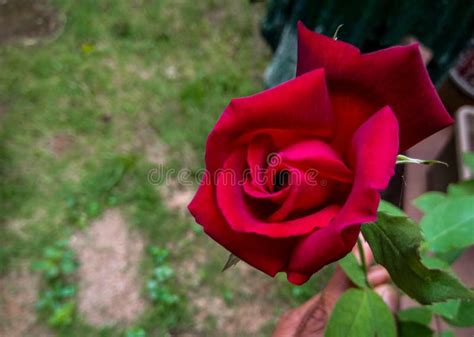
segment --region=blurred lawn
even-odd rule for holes
[[[299,303],[313,293],[313,284],[300,288],[289,287],[281,278],[274,282],[257,272],[242,275],[237,271],[219,273],[227,253],[202,234],[190,218],[166,207],[156,187],[147,182],[147,172],[158,160],[149,156],[148,149],[158,138],[163,145],[161,161],[169,168],[187,168],[193,170],[203,167],[203,152],[206,136],[230,98],[254,93],[262,88],[260,77],[270,54],[258,36],[258,23],[264,9],[263,5],[250,5],[248,1],[218,0],[187,1],[117,0],[58,0],[53,3],[68,17],[64,32],[53,42],[27,47],[12,44],[0,47],[0,103],[7,110],[0,117],[0,273],[4,274],[24,261],[32,262],[40,257],[44,249],[84,228],[107,207],[121,207],[129,217],[130,223],[142,232],[149,245],[166,248],[170,251],[169,262],[177,274],[198,254],[205,254],[205,261],[195,273],[197,281],[171,283],[174,291],[182,297],[180,312],[163,312],[158,305],[152,306],[137,323],[151,337],[193,331],[195,310],[187,295],[204,287],[232,308],[252,299],[258,283],[267,286],[261,305],[270,306],[277,316],[285,308]],[[94,329],[75,317],[71,326],[55,330],[58,336],[118,336],[122,329]],[[202,336],[224,336],[225,332],[217,331],[215,322],[210,318]],[[51,143],[58,140],[66,143],[66,150],[55,153]],[[151,262],[145,256],[142,267],[144,278],[148,276]],[[268,335],[274,320],[262,328],[261,335]],[[250,289],[250,293],[243,291],[242,283]]]

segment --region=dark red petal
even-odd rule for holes
[[[326,181],[323,185],[316,180],[310,181],[305,177],[305,173],[295,168],[290,168],[285,172],[288,172],[289,180],[288,184],[289,192],[287,198],[282,202],[280,206],[271,216],[267,218],[267,221],[272,222],[278,222],[283,221],[288,218],[291,214],[303,214],[306,212],[320,208],[328,205],[329,198],[336,185],[336,183],[332,181]]]
[[[286,187],[278,191],[274,192],[270,192],[259,188],[255,186],[258,184],[254,184],[250,182],[246,181],[243,185],[243,189],[246,195],[255,199],[268,200],[279,204],[285,200],[290,192],[289,186]]]
[[[337,229],[331,226],[317,230],[309,235],[297,244],[292,256],[290,262],[287,272],[288,281],[294,284],[299,285],[304,283],[316,272],[326,265],[331,263],[340,259],[349,253],[355,245],[359,232],[359,226],[354,226],[350,228],[341,236]]]
[[[214,187],[210,184],[202,183],[197,192],[194,198],[188,207],[196,222],[202,225],[206,233],[216,241],[238,257],[254,267],[272,276],[283,269],[286,264],[294,243],[294,239],[273,239],[253,234],[235,232],[229,226],[216,206],[217,202],[215,196]]]
[[[323,68],[327,73],[327,77],[331,79],[348,77],[353,74],[348,72],[352,64],[355,64],[360,57],[360,53],[359,49],[352,45],[341,41],[330,38],[321,34],[315,33],[306,28],[303,23],[298,22],[298,49],[297,70],[296,75],[299,76],[314,69]]]
[[[363,124],[355,133],[352,141],[349,160],[354,168],[355,176],[353,187],[348,199],[341,211],[335,219],[332,225],[336,226],[342,230],[343,229],[354,224],[359,224],[375,220],[378,206],[380,198],[378,193],[386,188],[390,179],[394,173],[399,144],[398,135],[398,125],[396,117],[389,107],[385,107],[379,111]]]
[[[264,219],[255,214],[253,208],[247,202],[243,188],[239,182],[242,178],[241,173],[245,164],[245,149],[233,153],[226,162],[223,170],[217,179],[216,193],[218,206],[227,222],[232,229],[237,232],[248,233],[254,233],[273,238],[279,238],[304,235],[319,227],[325,227],[332,220],[339,210],[339,206],[335,205],[328,206],[312,214],[300,218],[278,222],[271,222]],[[236,176],[234,181],[235,183],[231,183],[225,172],[235,172]],[[262,211],[262,206],[258,211]]]
[[[266,134],[259,134],[252,139],[248,145],[247,158],[247,162],[250,172],[250,182],[253,186],[246,185],[249,189],[251,191],[255,190],[256,193],[261,194],[257,191],[266,192],[264,180],[265,180],[265,171],[267,167],[267,162],[272,153],[273,147],[271,136]]]
[[[336,180],[344,182],[352,182],[353,178],[353,175],[333,148],[329,145],[317,139],[310,140],[304,140],[286,147],[277,153],[282,163],[288,164],[292,166],[297,167],[303,170],[308,169],[315,170],[318,174],[319,177]]]
[[[283,131],[311,135],[315,137],[328,138],[333,134],[334,128],[333,117],[331,111],[329,95],[327,90],[324,70],[316,70],[285,83],[252,96],[232,100],[223,113],[209,136],[206,147],[206,167],[212,173],[223,165],[224,161],[238,143],[248,143],[255,132],[265,132],[271,134]]]
[[[299,36],[298,45],[298,59],[297,76],[316,69],[325,68],[327,79],[332,99],[333,92],[338,94],[342,100],[347,99],[343,95],[361,94],[360,99],[374,105],[374,109],[365,110],[366,118],[385,105],[390,106],[396,115],[400,126],[400,150],[403,151],[453,122],[443,105],[430,79],[420,54],[418,45],[398,46],[363,55],[352,45],[309,31],[300,23],[298,27]],[[338,113],[335,106],[336,115],[344,117],[338,119],[337,124],[345,123],[345,118],[350,118],[351,112]]]
[[[398,149],[398,124],[395,116],[389,107],[385,107],[374,115],[361,126],[354,135],[350,152],[350,160],[354,169],[355,177],[352,190],[346,202],[340,211],[327,227],[315,231],[298,242],[293,252],[287,271],[310,276],[328,263],[335,261],[347,254],[352,249],[359,230],[360,224],[376,220],[376,213],[380,199],[379,191],[385,189],[394,171]]]

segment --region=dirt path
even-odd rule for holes
[[[58,12],[53,7],[49,5],[49,1],[45,0],[0,0],[0,43],[16,41],[21,41],[26,44],[34,44],[40,37],[51,36],[62,29],[64,23]]]
[[[30,272],[28,266],[25,264],[18,268],[10,271],[9,273],[0,279],[0,336],[5,337],[22,337],[26,336],[47,337],[52,335],[47,329],[38,324],[36,320],[35,305],[39,282],[38,276]]]
[[[71,241],[71,245],[76,252],[80,263],[78,272],[79,280],[79,312],[88,323],[95,326],[123,325],[133,321],[145,310],[145,303],[140,294],[142,283],[139,278],[139,267],[143,251],[144,243],[137,233],[132,233],[119,210],[108,210],[98,219],[92,223],[88,229],[75,235]]]

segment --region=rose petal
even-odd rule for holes
[[[283,221],[292,214],[303,213],[306,211],[314,210],[328,204],[330,194],[334,189],[336,183],[333,181],[327,181],[323,185],[315,181],[314,185],[311,181],[307,181],[303,172],[294,168],[292,168],[287,171],[289,174],[289,192],[287,198],[282,202],[280,207],[266,220],[270,222],[278,222]]]
[[[338,131],[339,138],[353,133],[348,128],[355,130],[358,126],[356,122],[362,122],[376,111],[386,105],[390,106],[396,115],[400,126],[400,150],[403,151],[446,126],[450,125],[453,121],[445,109],[430,79],[420,54],[418,45],[398,46],[367,54],[361,54],[357,48],[349,44],[312,32],[299,23],[298,28],[298,57],[297,76],[321,67],[325,69],[338,126],[344,126],[343,130]],[[354,97],[358,95],[357,104],[366,100],[365,107],[357,108]],[[348,112],[351,106],[357,110],[367,111]]]
[[[252,187],[249,186],[249,190],[255,190],[258,194],[258,191],[265,193],[266,192],[265,185],[265,171],[268,165],[267,161],[272,152],[274,148],[272,141],[271,136],[264,134],[259,134],[254,137],[250,142],[248,147],[247,158],[247,163],[250,171],[251,181]]]
[[[232,100],[223,113],[209,136],[206,146],[206,167],[212,173],[222,166],[227,157],[239,143],[247,143],[256,131],[261,132],[266,129],[269,134],[286,132],[302,135],[306,134],[315,137],[328,138],[332,136],[334,129],[333,116],[331,112],[330,101],[323,70],[316,70],[285,83],[252,96]]]
[[[302,280],[301,274],[310,276],[324,266],[345,256],[353,248],[359,232],[360,224],[375,221],[378,205],[380,200],[379,191],[384,190],[393,174],[398,150],[398,124],[395,116],[389,107],[385,107],[374,115],[361,126],[354,135],[352,141],[350,161],[354,168],[355,175],[353,188],[345,204],[329,225],[322,229],[313,232],[297,243],[288,266],[288,275],[293,272],[300,275],[296,280]],[[290,282],[294,278],[290,277]]]
[[[214,187],[210,184],[203,183],[200,186],[194,198],[188,207],[196,222],[202,225],[207,234],[224,247],[238,257],[254,267],[272,276],[283,269],[286,264],[294,242],[293,238],[275,239],[253,234],[236,232],[231,229],[216,206],[217,202],[215,196]]]
[[[255,199],[268,200],[280,204],[287,198],[290,191],[289,185],[286,187],[276,192],[272,192],[260,189],[255,187],[256,184],[246,181],[243,185],[243,189],[246,195]]]
[[[326,265],[338,260],[346,255],[351,251],[354,246],[359,234],[359,228],[355,226],[348,229],[343,238],[335,228],[331,226],[324,227],[326,228],[319,229],[307,236],[304,240],[299,242],[295,248],[288,267],[287,274],[288,281],[299,286],[304,283],[316,272]]]
[[[246,153],[245,148],[235,151],[224,164],[224,169],[217,178],[216,194],[218,206],[227,222],[232,229],[237,232],[248,233],[254,233],[274,238],[304,235],[312,231],[316,228],[326,226],[333,218],[339,210],[339,205],[331,205],[304,217],[280,222],[270,222],[265,220],[264,217],[254,213],[256,211],[254,206],[258,206],[258,210],[261,214],[272,210],[270,209],[265,210],[265,205],[256,204],[248,205],[243,188],[239,183],[229,183],[229,178],[225,172],[235,172],[236,176],[234,181],[238,182],[242,180],[241,172],[244,170]]]
[[[317,139],[313,139],[309,140],[305,140],[291,145],[278,152],[278,156],[281,158],[281,162],[304,170],[308,169],[315,170],[320,178],[332,179],[350,183],[353,179],[353,175],[349,168],[348,169],[340,157],[331,146]]]

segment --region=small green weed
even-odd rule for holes
[[[42,317],[47,321],[48,325],[55,327],[67,326],[73,322],[76,304],[75,298],[77,287],[74,281],[73,275],[78,267],[78,263],[73,252],[68,246],[67,241],[58,241],[53,245],[45,248],[41,259],[32,264],[33,269],[40,272],[42,277],[42,289],[40,292],[36,307]]]
[[[127,329],[125,333],[125,337],[146,337],[147,335],[144,329],[137,327],[134,327]]]
[[[154,247],[149,247],[149,254],[151,255],[153,266],[153,270],[151,275],[146,284],[147,295],[152,302],[156,305],[163,306],[167,306],[175,304],[180,300],[179,296],[173,293],[170,289],[169,285],[174,275],[174,272],[170,265],[166,264],[166,259],[169,254],[167,250]]]

